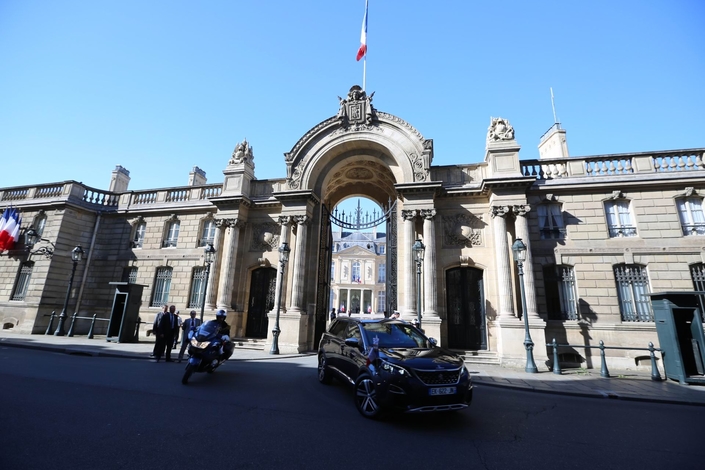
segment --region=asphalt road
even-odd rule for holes
[[[5,347],[0,350],[0,469],[179,469],[186,468],[253,469],[444,469],[448,468],[493,469],[515,468],[528,469],[701,469],[705,467],[705,408],[570,397],[477,386],[472,408],[460,413],[417,416],[392,416],[378,422],[362,418],[353,407],[351,390],[338,383],[326,387],[316,381],[315,357],[251,361],[229,361],[213,375],[195,374],[187,387],[180,383],[184,364],[70,355]]]

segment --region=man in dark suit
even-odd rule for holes
[[[181,362],[183,358],[185,349],[189,343],[189,332],[194,332],[201,324],[201,319],[196,318],[197,310],[190,310],[190,318],[187,319],[182,323],[181,328],[183,330],[182,335],[182,339],[181,346],[178,358],[178,362]]]
[[[159,362],[162,356],[165,355],[165,362],[172,362],[171,355],[171,351],[174,340],[174,336],[178,328],[176,315],[173,313],[177,310],[174,305],[171,305],[168,312],[161,312],[157,317],[154,324],[155,328],[156,342],[156,348],[155,352],[156,362]]]

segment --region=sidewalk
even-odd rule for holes
[[[604,398],[661,403],[705,406],[705,386],[691,385],[681,385],[677,382],[664,379],[662,382],[652,381],[648,372],[610,370],[611,378],[601,378],[599,369],[581,370],[568,370],[559,375],[544,370],[536,374],[528,374],[521,370],[489,365],[469,364],[468,368],[472,375],[474,383],[482,387],[500,387],[537,392],[597,398]],[[137,343],[121,343],[107,342],[104,336],[89,340],[86,336],[66,337],[59,337],[51,335],[26,335],[0,330],[0,347],[18,347],[65,353],[107,357],[133,358],[149,360],[154,344],[150,339]],[[271,360],[295,357],[312,356],[312,353],[271,355],[268,351],[237,347],[231,359],[236,361]]]

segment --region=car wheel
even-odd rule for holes
[[[355,383],[355,404],[359,412],[364,416],[368,418],[375,419],[381,415],[382,409],[379,402],[375,383],[370,375],[366,374],[362,374],[357,379]]]
[[[324,354],[320,354],[318,360],[318,378],[320,383],[325,384],[330,384],[332,380],[332,376],[330,371],[327,366],[327,362],[326,358]]]

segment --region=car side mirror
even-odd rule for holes
[[[358,338],[346,338],[345,341],[345,345],[359,349],[360,344]]]
[[[437,346],[437,340],[434,338],[429,338],[428,340],[432,348]]]

